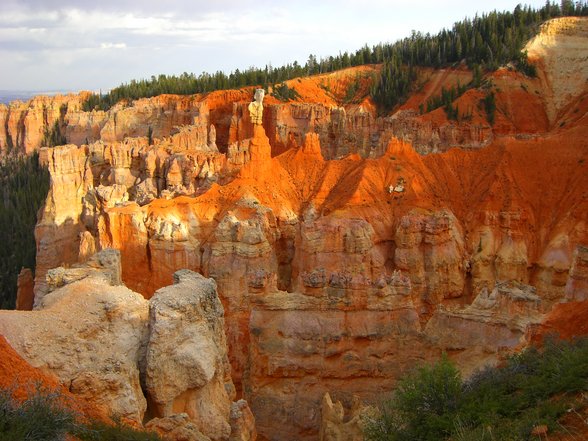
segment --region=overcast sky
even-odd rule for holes
[[[468,0],[392,0],[305,0],[299,1],[167,0],[0,0],[0,90],[106,90],[133,79],[146,78],[160,73],[171,74],[222,70],[227,72],[252,66],[279,65],[296,60],[303,64],[311,53],[321,57],[358,49],[366,43],[392,42],[407,35],[413,30],[434,33],[465,17],[495,9],[512,11],[518,2],[514,1],[472,2]],[[535,6],[546,3],[542,0],[523,2]]]

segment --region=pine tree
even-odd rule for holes
[[[0,309],[15,308],[17,277],[22,267],[35,268],[36,246],[34,235],[34,230],[37,220],[37,213],[40,207],[44,203],[49,187],[49,174],[46,168],[39,166],[37,153],[25,158],[10,159],[0,165],[0,225],[4,226],[0,230],[0,285]]]

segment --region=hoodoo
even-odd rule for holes
[[[79,400],[85,413],[119,417],[172,440],[362,440],[366,422],[378,415],[377,406],[413,368],[444,358],[455,364],[465,378],[557,333],[567,340],[587,334],[588,271],[588,18],[562,17],[546,21],[526,46],[526,63],[485,69],[463,62],[410,66],[411,81],[403,98],[385,111],[375,96],[391,60],[283,80],[266,89],[252,86],[187,95],[168,94],[124,100],[104,109],[86,107],[90,94],[35,98],[0,107],[0,156],[37,153],[50,174],[50,188],[35,228],[36,266],[19,274],[17,311],[0,310],[0,349],[41,378]],[[51,129],[65,140],[61,145],[46,145]],[[410,69],[397,71],[399,82]]]

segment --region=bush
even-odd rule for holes
[[[29,396],[26,400],[20,403],[13,399],[11,390],[0,390],[0,438],[4,441],[43,440],[50,440],[63,439],[65,435],[75,429],[75,414],[61,403],[61,397],[58,393],[46,390],[37,385],[36,391]]]
[[[117,421],[114,426],[99,422],[94,422],[88,426],[83,428],[75,433],[76,437],[83,441],[160,441],[161,439],[156,433],[150,432],[138,431]]]
[[[67,144],[67,139],[63,133],[62,124],[63,124],[60,120],[56,120],[51,128],[46,127],[44,131],[44,135],[42,141],[42,146],[53,147]]]
[[[366,439],[374,441],[387,440],[436,440],[451,439],[455,441],[487,440],[520,441],[528,439],[534,426],[546,424],[552,432],[562,427],[557,421],[567,410],[578,406],[575,399],[578,394],[588,390],[588,337],[569,342],[552,339],[546,341],[542,348],[530,348],[508,359],[501,368],[487,367],[462,383],[455,367],[444,357],[436,365],[421,368],[412,374],[399,381],[399,385],[392,398],[381,407],[379,417],[368,423],[366,430]]]
[[[359,81],[360,81],[358,77],[356,77],[355,81],[349,83],[347,87],[345,95],[343,99],[343,103],[346,104],[350,104],[355,102],[355,98],[359,89]]]
[[[488,122],[492,125],[494,124],[496,107],[495,99],[495,95],[494,92],[489,92],[485,97],[483,101],[484,108],[487,115]]]
[[[424,366],[399,381],[398,386],[391,401],[382,408],[382,419],[368,424],[367,440],[438,440],[451,433],[454,417],[459,405],[461,390],[461,382],[458,369],[444,355],[439,362],[431,366]]]
[[[272,95],[278,99],[282,101],[287,101],[294,100],[300,97],[297,91],[293,88],[288,87],[286,83],[279,84],[274,87]]]
[[[111,425],[101,422],[93,421],[88,424],[82,424],[80,415],[65,406],[65,398],[58,391],[51,391],[40,386],[36,386],[35,390],[30,392],[29,396],[23,403],[13,399],[13,391],[9,389],[0,389],[0,440],[5,441],[50,441],[66,439],[66,435],[72,435],[83,441],[161,441],[160,437],[155,433],[136,430],[117,421],[115,425]]]

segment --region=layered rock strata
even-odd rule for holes
[[[472,369],[521,343],[530,320],[564,297],[574,246],[588,240],[585,233],[586,201],[582,194],[586,165],[578,162],[581,152],[575,141],[560,149],[560,163],[571,172],[578,185],[570,187],[555,174],[549,179],[553,194],[535,192],[553,158],[547,153],[558,140],[516,141],[472,153],[457,152],[421,157],[408,144],[393,139],[382,158],[364,160],[354,156],[341,161],[324,161],[318,134],[306,136],[303,145],[272,159],[270,141],[259,126],[248,141],[248,161],[234,170],[220,169],[217,180],[199,195],[156,199],[142,206],[132,199],[132,179],[122,178],[101,186],[88,184],[86,194],[77,193],[86,176],[132,176],[146,154],[137,153],[138,162],[128,161],[129,168],[114,168],[100,159],[104,172],[94,174],[85,150],[66,146],[53,150],[51,173],[54,184],[51,195],[64,192],[57,204],[66,201],[78,249],[72,248],[72,257],[87,249],[113,247],[122,251],[122,280],[148,298],[172,278],[173,273],[184,266],[215,279],[228,319],[225,325],[236,390],[248,399],[257,420],[257,431],[271,439],[313,438],[320,422],[317,410],[326,391],[348,405],[354,393],[369,401],[393,386],[395,379],[414,364],[437,357],[443,348],[464,353],[458,359],[464,369]],[[533,282],[536,298],[543,306],[520,312],[521,322],[499,315],[518,302],[500,293]],[[478,335],[470,329],[486,329],[480,335],[495,336],[498,343],[488,345],[473,338],[460,344],[443,340],[442,336]],[[80,158],[66,163],[80,165],[69,177],[56,158]],[[46,204],[44,217],[57,218],[61,206]],[[38,273],[42,273],[45,255],[40,241]],[[556,225],[552,221],[556,208],[549,198],[565,201],[557,206]],[[159,400],[161,410],[174,401]],[[51,234],[38,235],[50,245]],[[510,280],[508,288],[494,288]],[[528,168],[529,157],[537,164]]]
[[[201,99],[207,104],[182,127],[162,129],[151,146],[147,137],[114,141],[122,133],[109,126],[110,140],[41,150],[50,168],[52,187],[37,229],[38,253],[36,291],[40,300],[48,290],[45,276],[50,268],[89,260],[94,252],[110,247],[121,251],[122,281],[146,298],[162,296],[162,311],[175,302],[158,290],[168,285],[176,271],[184,267],[215,279],[227,319],[224,325],[236,392],[251,402],[260,434],[270,439],[316,439],[319,433],[319,410],[326,391],[348,408],[355,394],[368,401],[393,388],[397,378],[418,363],[435,359],[445,349],[467,373],[527,342],[529,328],[537,327],[545,312],[565,310],[558,302],[568,300],[572,306],[585,298],[585,248],[588,243],[588,162],[585,157],[586,88],[577,84],[556,103],[540,98],[552,85],[540,75],[553,75],[564,65],[581,74],[584,56],[573,62],[538,64],[540,76],[535,80],[503,68],[490,78],[498,85],[496,123],[491,130],[482,111],[475,111],[470,123],[449,123],[441,109],[419,116],[410,106],[387,118],[376,118],[368,100],[343,110],[325,101],[321,103],[267,103],[263,127],[253,128],[243,107],[248,91],[229,91],[186,99],[188,109]],[[159,419],[152,423],[164,431],[182,430],[200,400],[191,387],[205,377],[218,386],[224,377],[210,374],[226,357],[220,353],[181,382],[190,390],[181,396],[172,384],[152,405]],[[473,89],[459,98],[459,106],[477,107],[484,93]],[[233,428],[251,427],[247,411],[234,405],[230,413],[245,419],[228,423]],[[587,48],[582,37],[568,42],[577,55]],[[149,124],[130,121],[126,127],[140,134]],[[192,345],[188,335],[170,325],[186,345]],[[184,361],[181,353],[169,358],[174,366]],[[552,49],[537,52],[539,58],[553,57]],[[227,425],[215,423],[217,433],[226,433]],[[186,325],[198,330],[205,321]],[[446,149],[457,144],[472,150]],[[171,350],[163,338],[157,345]]]

